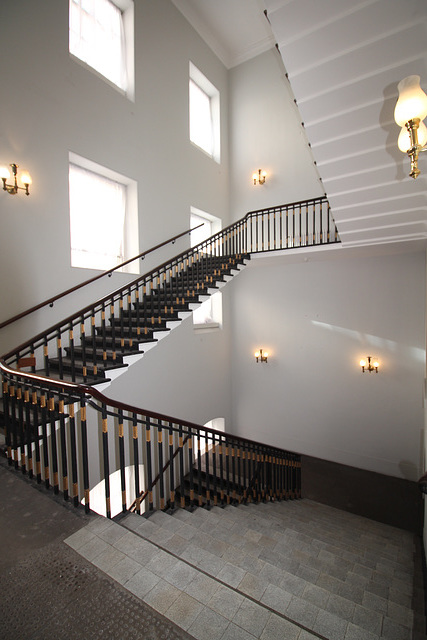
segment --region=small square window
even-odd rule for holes
[[[189,120],[190,138],[191,142],[200,148],[219,163],[220,161],[220,123],[219,92],[201,72],[190,61],[189,98]]]

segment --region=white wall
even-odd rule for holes
[[[200,208],[228,222],[228,74],[225,68],[169,0],[139,0],[135,3],[136,99],[133,103],[68,55],[68,0],[17,0],[0,3],[0,39],[2,94],[2,117],[0,123],[0,163],[15,163],[30,170],[33,180],[30,197],[20,194],[13,197],[1,192],[0,280],[1,321],[93,275],[93,271],[71,268],[68,199],[68,152],[72,151],[136,180],[138,185],[140,251],[146,249],[188,228],[191,205]],[[222,161],[219,165],[190,144],[188,133],[188,86],[189,60],[195,63],[221,92]],[[104,284],[92,286],[88,292],[31,319],[0,333],[0,354],[130,278],[126,275],[118,274]],[[184,249],[184,241],[168,250],[171,256]],[[161,253],[154,265],[166,259]]]
[[[230,137],[231,179],[232,189],[230,194],[232,219],[238,219],[249,211],[324,195],[323,186],[320,182],[294,100],[279,54],[273,49],[230,70]],[[266,170],[267,176],[265,184],[253,186],[252,175],[259,169]]]
[[[324,259],[314,256],[295,262],[296,258],[256,259],[233,285],[232,385],[233,405],[233,428],[237,434],[302,453],[390,475],[416,480],[420,473],[420,440],[423,427],[423,387],[425,364],[425,252],[390,255],[353,257],[339,249]],[[361,373],[359,359],[369,355],[379,357],[380,373]],[[267,364],[256,364],[253,353],[259,346],[271,353]]]

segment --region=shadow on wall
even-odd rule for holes
[[[417,482],[406,480],[356,468],[303,455],[302,460],[302,497],[312,500],[412,532],[420,535],[422,531],[422,498]],[[410,463],[401,462],[407,470]]]

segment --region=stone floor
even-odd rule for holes
[[[158,613],[63,542],[65,538],[98,520],[98,516],[85,516],[84,511],[75,509],[62,500],[31,484],[24,477],[7,466],[4,459],[0,458],[0,638],[6,640],[100,640],[140,640],[188,640],[191,636]]]
[[[306,640],[317,638],[336,640],[420,640],[426,637],[423,610],[423,594],[416,538],[408,532],[306,500],[291,502],[196,510],[192,513],[178,509],[173,516],[158,511],[148,519],[130,514],[118,524],[100,518],[66,539],[69,545],[140,599],[171,620],[198,640],[283,640]]]
[[[0,594],[0,638],[26,640],[118,638],[222,640],[312,640],[316,638],[335,640],[417,640],[426,639],[419,539],[407,532],[307,500],[194,511],[179,510],[172,516],[159,512],[147,519],[132,514],[117,523],[92,514],[88,516],[34,485],[0,461]]]

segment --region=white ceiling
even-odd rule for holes
[[[416,181],[409,177],[409,160],[396,148],[398,129],[393,118],[398,82],[407,75],[420,74],[422,87],[427,91],[427,0],[277,0],[172,0],[229,69],[277,44],[329,199],[343,245],[352,246],[422,240],[427,240],[427,152],[419,161],[421,175]]]

